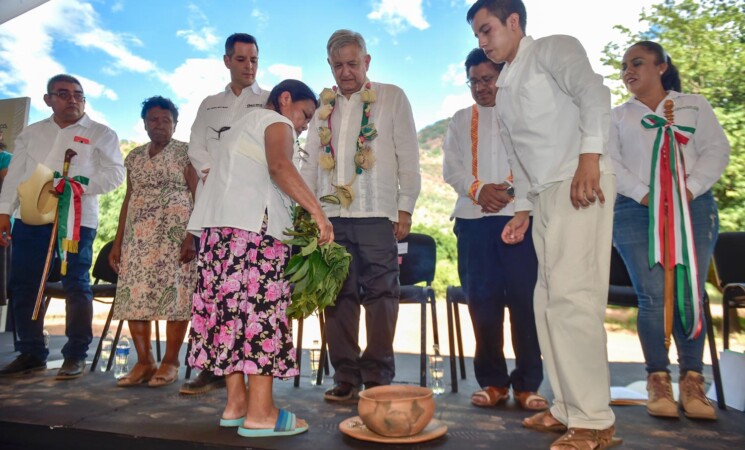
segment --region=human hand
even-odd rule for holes
[[[590,153],[580,154],[578,166],[571,184],[570,199],[572,204],[576,209],[588,207],[598,199],[602,203],[606,202],[600,184],[599,154]]]
[[[649,194],[647,194],[641,199],[640,203],[641,205],[649,207]]]
[[[482,212],[487,213],[497,213],[513,200],[513,197],[508,194],[509,185],[505,183],[498,184],[488,183],[481,188],[477,201],[482,207]]]
[[[187,233],[187,234],[181,244],[179,260],[182,264],[186,264],[193,260],[196,256],[196,251],[193,234],[192,236],[191,233]]]
[[[529,225],[529,211],[521,211],[516,213],[514,217],[505,225],[501,236],[503,241],[507,244],[516,244],[523,241]]]
[[[319,232],[318,245],[321,245],[333,242],[334,239],[333,226],[325,214],[322,209],[319,208],[317,212],[311,214],[311,216],[318,226]]]
[[[115,241],[112,247],[108,257],[108,262],[110,266],[115,273],[119,274],[119,266],[121,255],[121,244]]]
[[[412,223],[412,218],[411,214],[405,211],[398,210],[398,222],[393,222],[393,230],[395,237],[398,241],[402,240],[409,235]]]
[[[9,245],[11,238],[11,231],[10,216],[7,214],[0,214],[0,246],[6,247]]]

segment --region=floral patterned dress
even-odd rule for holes
[[[118,284],[114,308],[114,318],[130,320],[160,320],[183,321],[190,319],[191,300],[196,284],[196,272],[195,261],[185,264],[179,263],[180,249],[193,205],[192,197],[184,178],[184,171],[190,161],[187,154],[188,143],[172,140],[159,154],[151,158],[148,144],[133,149],[125,160],[130,182],[130,195],[123,239]]]
[[[298,375],[291,325],[285,311],[290,303],[289,282],[282,277],[289,258],[289,247],[266,233],[266,216],[261,232],[257,233],[230,227],[206,228],[202,231],[198,265],[198,284],[193,301],[192,325],[190,335],[191,351],[186,360],[192,367],[210,371],[219,376],[239,372],[249,375],[260,375],[286,378]]]

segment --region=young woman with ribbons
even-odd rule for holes
[[[704,394],[703,357],[705,326],[701,308],[707,271],[718,233],[718,212],[711,188],[722,174],[729,160],[730,145],[709,103],[702,95],[682,94],[678,70],[662,47],[655,42],[643,41],[631,46],[623,56],[621,71],[623,82],[633,97],[613,110],[609,152],[615,163],[618,194],[615,206],[613,240],[628,269],[639,300],[638,331],[646,362],[648,398],[647,411],[654,416],[678,418],[678,406],[673,397],[668,354],[671,336],[675,340],[680,366],[680,405],[687,417],[699,419],[716,419],[715,410]]]

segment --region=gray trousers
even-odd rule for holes
[[[336,242],[345,247],[352,256],[349,273],[334,306],[325,309],[325,329],[331,363],[335,370],[334,379],[335,383],[346,382],[356,386],[366,383],[390,384],[395,375],[393,344],[399,304],[399,291],[397,245],[390,220],[386,218],[331,218]],[[365,309],[365,315],[367,335],[367,347],[362,353],[358,341],[361,304]]]

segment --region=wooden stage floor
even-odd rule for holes
[[[206,449],[229,448],[271,449],[375,449],[379,448],[496,449],[546,449],[558,435],[531,431],[521,428],[520,421],[528,414],[511,402],[496,408],[483,409],[470,406],[470,393],[476,389],[471,360],[467,361],[467,380],[460,380],[458,393],[447,392],[437,397],[435,418],[447,424],[449,430],[445,436],[434,441],[409,445],[375,444],[350,438],[338,431],[339,422],[356,414],[356,404],[329,404],[322,400],[323,391],[332,384],[328,378],[323,386],[311,386],[307,374],[307,355],[303,357],[305,374],[298,389],[289,381],[275,383],[275,396],[278,406],[290,409],[309,422],[310,431],[296,437],[252,439],[239,437],[233,429],[220,429],[217,424],[225,399],[225,389],[197,396],[182,396],[177,392],[185,371],[176,384],[158,389],[145,386],[126,389],[116,387],[112,373],[87,373],[82,378],[70,381],[54,381],[55,369],[25,378],[0,378],[0,449],[105,449],[130,448],[138,450],[157,449]],[[624,439],[623,449],[745,449],[745,414],[734,410],[719,411],[719,420],[715,422],[691,421],[682,416],[680,420],[663,420],[650,417],[641,406],[614,407],[617,418],[618,435]],[[643,365],[630,363],[611,363],[612,385],[623,386],[644,377]],[[418,355],[397,354],[398,383],[416,384],[418,380]],[[5,364],[14,358],[11,336],[0,332],[0,364]],[[65,337],[53,336],[50,363],[57,358]],[[552,396],[545,381],[540,393]]]

